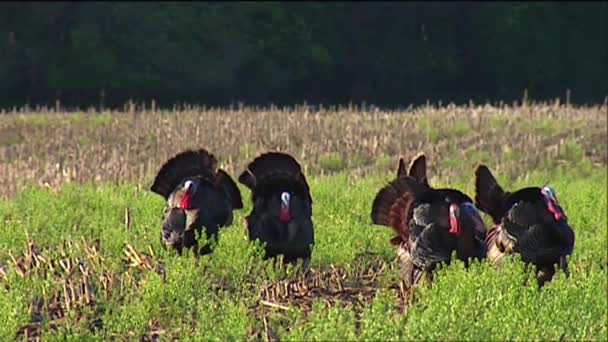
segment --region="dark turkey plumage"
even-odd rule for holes
[[[494,223],[494,227],[489,231],[486,241],[490,260],[499,264],[505,256],[515,253],[520,254],[524,262],[535,265],[538,283],[542,286],[545,282],[551,280],[555,272],[554,264],[558,264],[567,273],[567,256],[571,254],[574,248],[575,236],[563,210],[559,205],[554,191],[549,187],[527,187],[514,192],[507,192],[503,190],[489,170],[485,165],[480,165],[476,170],[476,203],[480,209],[490,215]]]
[[[425,271],[431,280],[431,271],[441,262],[450,263],[452,252],[456,251],[457,257],[468,265],[470,258],[485,258],[486,250],[483,241],[485,234],[485,227],[471,199],[461,192],[453,189],[435,189],[429,186],[426,174],[426,162],[424,154],[419,154],[410,165],[410,171],[406,174],[404,160],[400,159],[396,179],[380,190],[376,196],[372,205],[372,223],[392,227],[397,236],[390,241],[397,247],[403,279],[408,287],[417,283]],[[454,230],[455,224],[460,230]]]
[[[409,170],[408,174],[419,182],[435,190],[459,205],[464,206],[467,210],[468,214],[465,219],[471,221],[469,222],[474,229],[476,242],[476,249],[474,253],[476,256],[485,257],[485,245],[484,241],[486,236],[486,227],[481,218],[472,198],[458,190],[449,188],[434,188],[429,185],[427,174],[426,157],[424,153],[419,153],[410,164]],[[399,174],[403,175],[404,166],[403,159],[400,159]]]
[[[299,164],[292,156],[279,152],[267,152],[257,157],[248,165],[246,170],[239,176],[238,180],[252,191],[252,197],[253,207],[251,212],[245,219],[245,224],[250,241],[258,239],[265,243],[266,259],[282,255],[285,262],[293,262],[301,258],[306,265],[310,260],[314,238],[314,229],[312,219],[312,199],[308,184]]]
[[[194,247],[195,251],[201,254],[211,253],[210,243],[206,244],[197,250],[197,240],[195,232],[202,233],[204,226],[207,239],[217,239],[218,232],[221,227],[232,225],[233,219],[233,210],[243,208],[240,191],[230,176],[223,169],[217,169],[217,159],[204,148],[196,151],[188,150],[180,153],[167,161],[160,169],[150,189],[165,198],[164,219],[162,224],[161,243],[165,246],[171,246],[181,254],[183,248]]]

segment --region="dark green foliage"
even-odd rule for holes
[[[101,99],[108,105],[122,105],[129,97],[138,100],[157,99],[162,105],[183,101],[217,105],[240,101],[262,104],[270,102],[288,103],[305,100],[338,103],[365,101],[389,105],[440,99],[458,101],[521,97],[523,89],[528,88],[533,98],[564,97],[566,89],[572,89],[572,101],[601,101],[608,91],[608,52],[608,5],[604,3],[491,3],[376,2],[370,3],[221,3],[207,2],[176,4],[172,3],[49,3],[13,2],[3,4],[0,14],[0,105],[20,105],[24,103],[52,103],[56,98],[68,105],[98,105]]]

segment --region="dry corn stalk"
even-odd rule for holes
[[[145,270],[145,269],[154,271],[160,274],[164,273],[164,266],[153,259],[155,253],[151,245],[148,246],[148,250],[150,251],[150,255],[142,252],[138,252],[130,243],[128,243],[125,250],[126,260],[129,264],[130,267],[136,268],[141,270]]]

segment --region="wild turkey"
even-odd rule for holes
[[[484,241],[486,236],[486,227],[474,203],[473,199],[459,190],[447,188],[433,188],[435,190],[441,193],[445,196],[449,197],[461,204],[465,204],[470,209],[469,213],[472,217],[475,223],[473,227],[474,229],[476,241],[476,247],[479,255],[485,255],[485,245]],[[403,158],[400,158],[398,170],[398,177],[404,175],[408,175],[414,178],[420,183],[432,188],[429,183],[428,182],[426,162],[426,157],[424,153],[420,153],[415,156],[410,164],[408,174],[405,173],[405,164]]]
[[[469,258],[484,259],[486,252],[483,237],[485,227],[471,199],[460,191],[451,189],[434,189],[428,185],[426,174],[426,160],[422,153],[410,165],[410,171],[406,174],[404,160],[400,159],[396,179],[380,190],[373,201],[371,217],[374,224],[392,227],[397,236],[391,239],[391,244],[397,248],[397,253],[400,259],[401,277],[408,288],[419,282],[423,273],[427,273],[428,280],[432,282],[432,272],[440,262],[450,263],[452,252],[456,251],[456,256],[468,266]]]
[[[250,240],[258,239],[265,243],[265,258],[273,258],[279,255],[283,255],[283,262],[294,262],[298,259],[302,258],[306,266],[310,261],[314,239],[314,229],[312,219],[312,199],[308,184],[299,164],[292,156],[279,152],[268,152],[256,157],[246,168],[237,180],[252,191],[252,197],[253,207],[251,213],[243,220]]]
[[[475,172],[475,200],[479,209],[486,213],[492,218],[494,225],[488,233],[486,240],[488,251],[488,258],[493,262],[499,264],[503,261],[505,256],[514,253],[519,253],[525,263],[535,265],[538,284],[542,286],[547,281],[551,280],[555,272],[554,264],[559,264],[560,268],[568,275],[566,256],[572,253],[575,240],[575,234],[569,224],[563,209],[559,205],[555,191],[550,187],[546,185],[541,188],[537,187],[526,187],[514,192],[504,191],[486,165],[479,165]]]
[[[207,254],[211,252],[210,243],[205,244],[198,252],[195,231],[201,234],[204,226],[207,239],[217,239],[218,232],[221,227],[232,225],[233,219],[233,210],[243,208],[241,194],[236,184],[230,176],[222,169],[217,169],[217,159],[205,149],[189,150],[180,153],[167,161],[160,169],[150,190],[164,197],[166,201],[164,209],[164,220],[162,225],[161,242],[164,246],[171,246],[181,254],[183,249],[194,246],[194,253]]]

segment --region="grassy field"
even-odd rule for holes
[[[154,340],[158,339],[231,340],[606,340],[608,333],[608,275],[607,106],[577,108],[554,103],[522,106],[429,106],[398,112],[353,108],[234,109],[224,110],[193,108],[165,111],[128,108],[123,112],[73,113],[26,109],[0,114],[0,271],[0,332],[1,340],[32,339]],[[569,279],[560,273],[541,291],[519,260],[511,260],[500,270],[483,261],[466,270],[457,262],[440,270],[433,287],[422,286],[407,294],[398,287],[396,255],[389,243],[391,229],[370,224],[371,203],[378,189],[394,177],[399,156],[410,158],[420,151],[427,152],[431,185],[454,187],[472,195],[473,167],[479,162],[486,162],[506,189],[549,183],[554,189],[577,235]],[[261,245],[245,241],[242,219],[251,209],[250,192],[239,185],[246,207],[236,212],[235,225],[222,230],[215,253],[197,259],[188,253],[180,257],[160,247],[159,238],[163,198],[146,190],[163,161],[183,149],[207,147],[234,178],[249,160],[269,148],[290,152],[304,165],[312,191],[316,243],[309,272],[279,267],[261,260]]]

